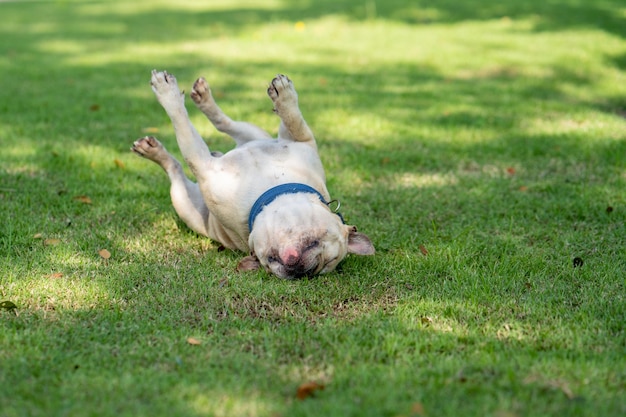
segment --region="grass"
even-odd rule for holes
[[[4,416],[233,416],[447,416],[624,415],[626,380],[626,230],[626,10],[620,0],[437,1],[183,1],[88,1],[0,2],[0,67],[2,71],[0,110],[0,299],[18,307],[0,310],[0,413]],[[372,238],[379,252],[372,258],[349,257],[336,273],[290,283],[261,273],[238,274],[233,271],[241,254],[217,251],[217,245],[190,232],[176,218],[168,200],[167,180],[159,168],[133,156],[128,149],[133,140],[147,133],[154,134],[176,153],[172,128],[148,87],[150,69],[168,69],[187,90],[200,74],[210,79],[224,111],[276,131],[278,125],[263,89],[276,72],[288,73],[297,86],[304,115],[316,134],[332,197],[341,199],[344,216]],[[192,120],[215,149],[226,150],[232,145],[192,109]],[[326,386],[304,401],[296,398],[297,389],[309,381]],[[107,248],[109,260],[98,254]]]

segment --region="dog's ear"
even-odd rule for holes
[[[355,226],[349,226],[348,247],[348,252],[359,255],[372,255],[375,253],[375,249],[371,241],[368,236],[362,233],[358,232]]]
[[[257,257],[253,254],[243,258],[238,264],[236,270],[239,272],[249,271],[253,271],[259,269],[261,265]]]

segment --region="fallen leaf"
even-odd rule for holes
[[[190,337],[187,339],[187,343],[191,345],[201,345],[201,341],[198,340],[192,337]]]
[[[47,238],[49,239],[45,239],[43,243],[47,246],[57,245],[57,244],[61,243],[61,241],[60,239],[52,238]]]
[[[103,259],[108,260],[110,257],[111,259],[111,253],[106,249],[101,249],[98,253]]]
[[[429,253],[425,246],[423,245],[419,245],[419,248],[421,252],[424,256],[427,256]]]
[[[504,410],[500,410],[495,412],[495,417],[517,417],[519,416],[515,413],[511,411]]]
[[[87,204],[92,204],[92,201],[88,196],[82,195],[78,196],[75,196],[74,199],[75,200],[82,203]]]
[[[54,273],[50,275],[49,274],[49,278],[52,278],[57,279],[63,277],[64,274],[62,273]]]
[[[467,377],[462,369],[457,373],[456,377],[458,382],[464,383],[467,382]]]
[[[528,187],[526,186],[520,186],[518,190],[522,192],[528,191]]]
[[[568,385],[563,381],[555,380],[557,381],[548,381],[547,384],[548,387],[556,390],[560,390],[567,398],[571,400],[575,398],[575,395]]]
[[[561,390],[566,397],[571,400],[575,398],[575,396],[572,390],[567,385],[563,384],[560,387]]]
[[[506,170],[509,175],[514,175],[516,171],[515,168],[511,167],[508,167]]]
[[[117,167],[121,169],[125,169],[125,164],[120,160],[116,158],[115,160],[114,158],[114,162]]]
[[[413,403],[411,407],[411,413],[414,415],[418,415],[422,416],[426,414],[425,413],[424,407],[422,403],[416,402],[417,403]]]
[[[42,233],[35,233],[37,234],[33,235],[33,238],[36,239],[41,239],[43,237]]]
[[[296,395],[296,399],[303,400],[312,396],[313,396],[316,391],[320,390],[324,390],[325,386],[321,384],[314,382],[308,382],[300,385],[297,390]]]
[[[96,104],[93,104],[89,107],[90,111],[94,112],[99,110],[100,109],[100,105]]]
[[[8,301],[4,301],[0,302],[0,308],[5,310],[10,311],[17,309],[17,307],[13,302],[6,300]]]

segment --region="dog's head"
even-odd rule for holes
[[[340,216],[330,210],[315,194],[301,193],[281,196],[265,207],[256,217],[248,241],[252,254],[240,262],[238,269],[249,270],[261,267],[281,278],[294,279],[333,271],[348,253],[363,255],[373,255],[375,250],[369,238],[364,234],[357,232],[356,227],[344,224]]]

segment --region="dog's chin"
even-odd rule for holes
[[[313,265],[303,266],[290,266],[280,265],[274,268],[270,268],[270,272],[282,279],[292,280],[296,280],[306,278],[310,278],[314,276],[318,273],[321,268],[317,263]]]
[[[303,256],[297,263],[291,264],[285,264],[277,261],[271,262],[266,265],[266,269],[271,273],[282,279],[293,280],[312,277],[320,272],[324,267],[322,253],[316,256]]]

